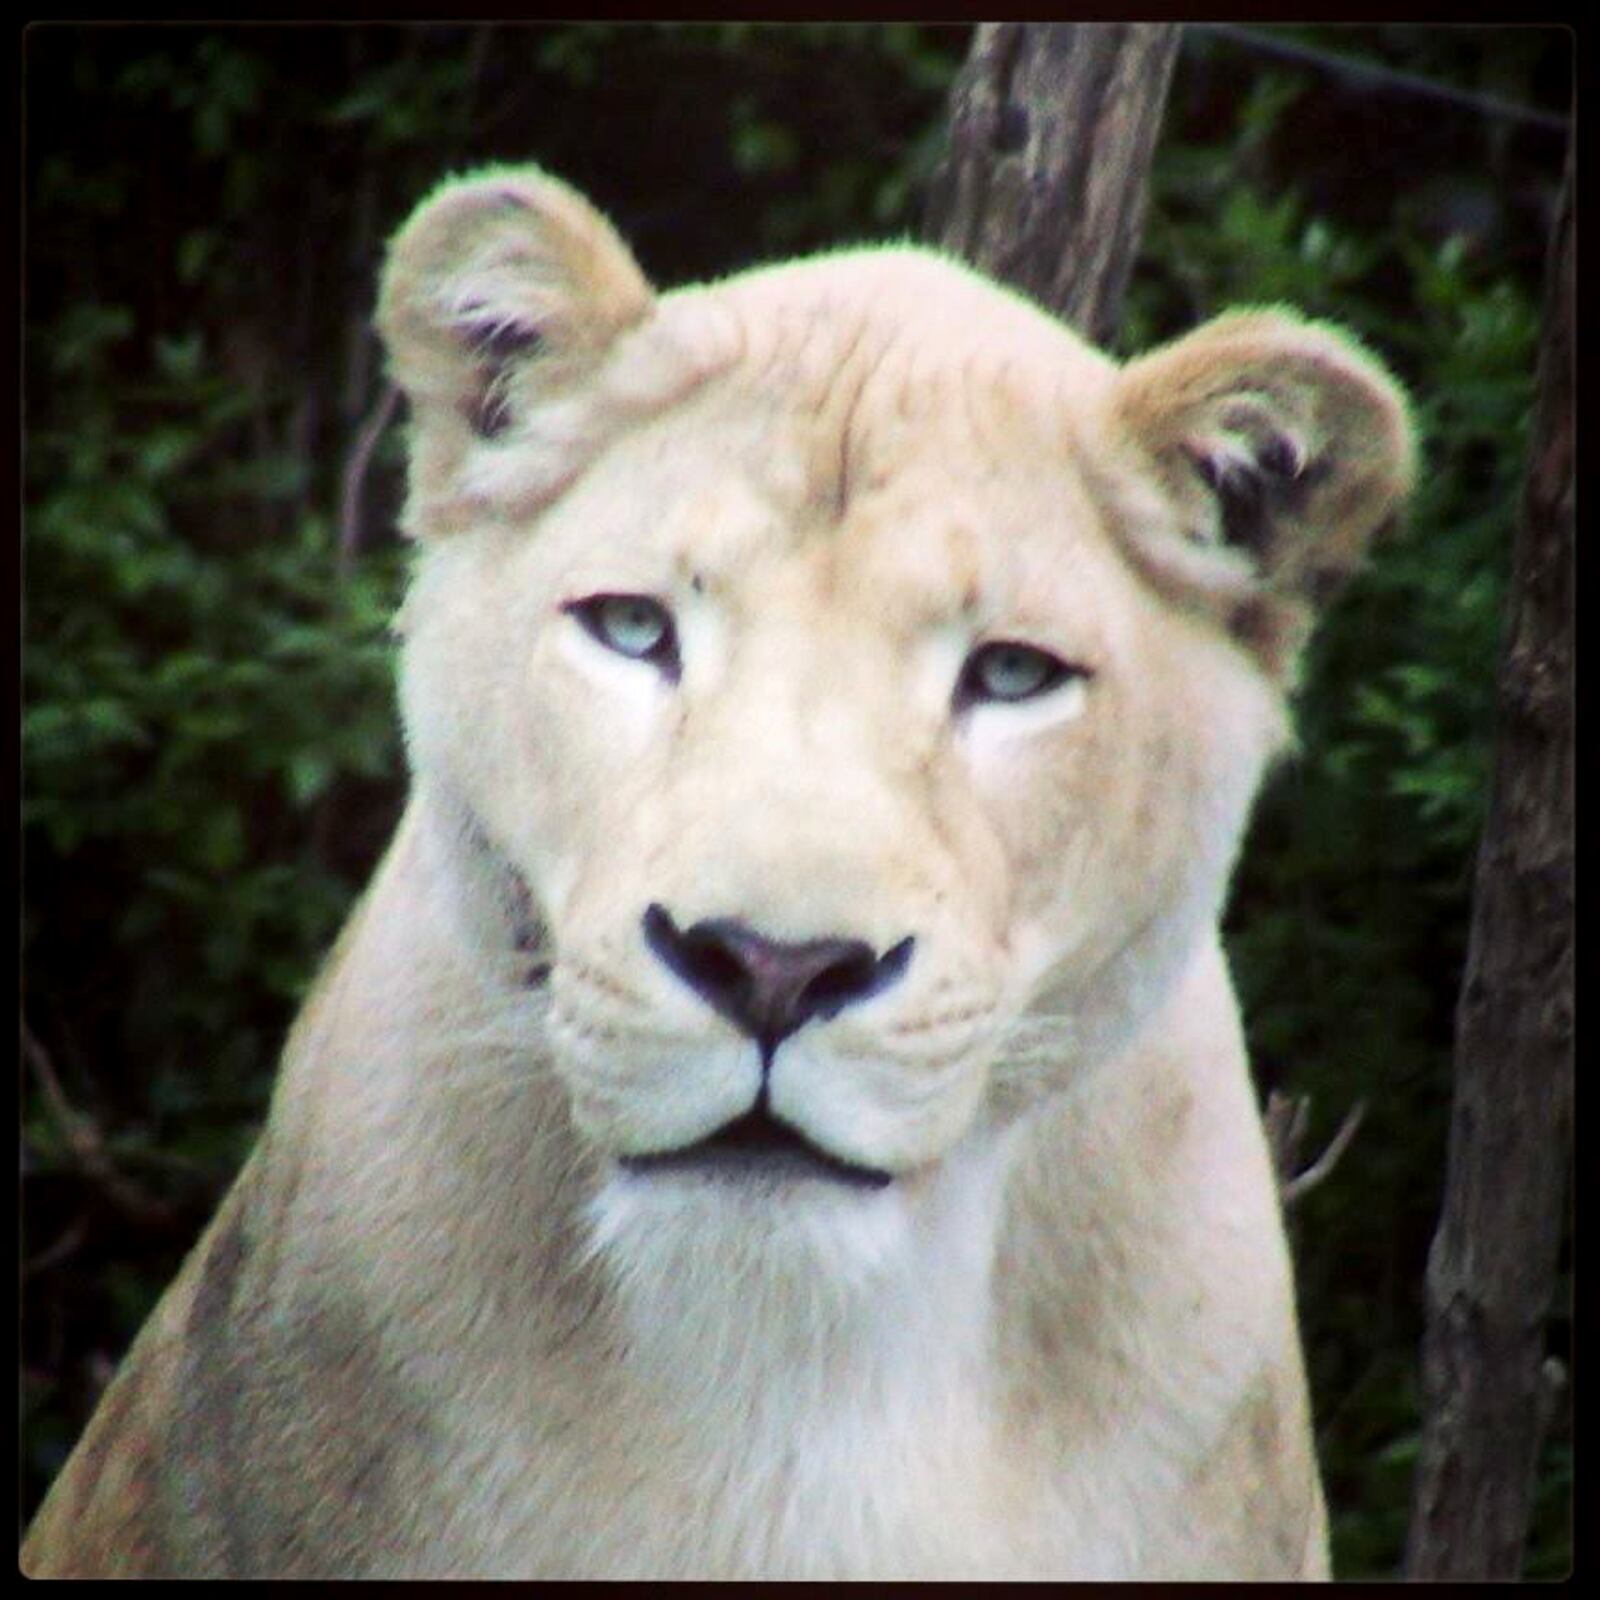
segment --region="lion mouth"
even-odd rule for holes
[[[677,1172],[730,1180],[812,1178],[863,1188],[880,1189],[893,1182],[893,1174],[846,1161],[821,1148],[759,1105],[699,1141],[675,1149],[621,1158],[620,1164],[628,1171],[649,1174]]]

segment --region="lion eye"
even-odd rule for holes
[[[565,603],[561,609],[572,616],[599,643],[618,655],[652,663],[670,679],[677,679],[679,663],[676,635],[671,614],[665,606],[647,595],[603,594]]]
[[[955,690],[956,709],[982,702],[1018,702],[1040,697],[1070,680],[1088,678],[1088,670],[1068,664],[1038,647],[1003,640],[980,646],[968,656]]]

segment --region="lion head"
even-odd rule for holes
[[[933,252],[905,247],[845,251],[657,296],[609,225],[581,197],[535,169],[500,169],[451,182],[422,206],[392,246],[378,316],[415,429],[406,524],[421,553],[405,612],[402,701],[415,778],[460,854],[486,962],[519,945],[549,965],[549,1049],[577,1131],[612,1173],[615,1193],[699,1198],[712,1210],[813,1193],[816,1206],[866,1206],[994,1140],[1050,1094],[1109,1059],[1156,1009],[1214,927],[1254,793],[1287,736],[1286,695],[1315,602],[1350,570],[1405,494],[1413,464],[1404,400],[1380,366],[1343,334],[1277,309],[1230,315],[1122,366],[1035,306]]]

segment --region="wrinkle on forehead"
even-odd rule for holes
[[[786,475],[803,461],[801,496],[806,507],[837,527],[858,501],[888,488],[898,475],[933,461],[955,468],[967,482],[994,480],[1015,469],[1020,459],[1062,457],[1069,450],[1061,385],[1024,370],[1012,352],[977,347],[949,350],[936,342],[918,344],[917,330],[871,304],[821,300],[784,309],[769,327],[744,331],[751,358],[722,378],[734,405],[748,404],[771,417],[772,459],[785,458],[778,472]]]
[[[751,358],[727,377],[733,391],[752,390],[751,401],[773,408],[779,449],[803,462],[803,503],[836,523],[847,509],[863,442],[863,415],[880,406],[895,406],[895,393],[905,382],[905,356],[893,324],[873,315],[871,306],[825,294],[802,302],[780,306],[769,316],[754,308],[745,312],[745,342]]]

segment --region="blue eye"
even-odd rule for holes
[[[602,594],[564,603],[561,609],[574,617],[590,636],[612,653],[653,664],[669,681],[677,681],[680,666],[675,628],[670,610],[649,596],[626,594]]]
[[[1072,680],[1090,677],[1088,670],[1074,666],[1037,647],[1010,641],[997,641],[980,646],[967,657],[956,687],[954,702],[957,710],[979,703],[1014,703],[1037,698]]]

